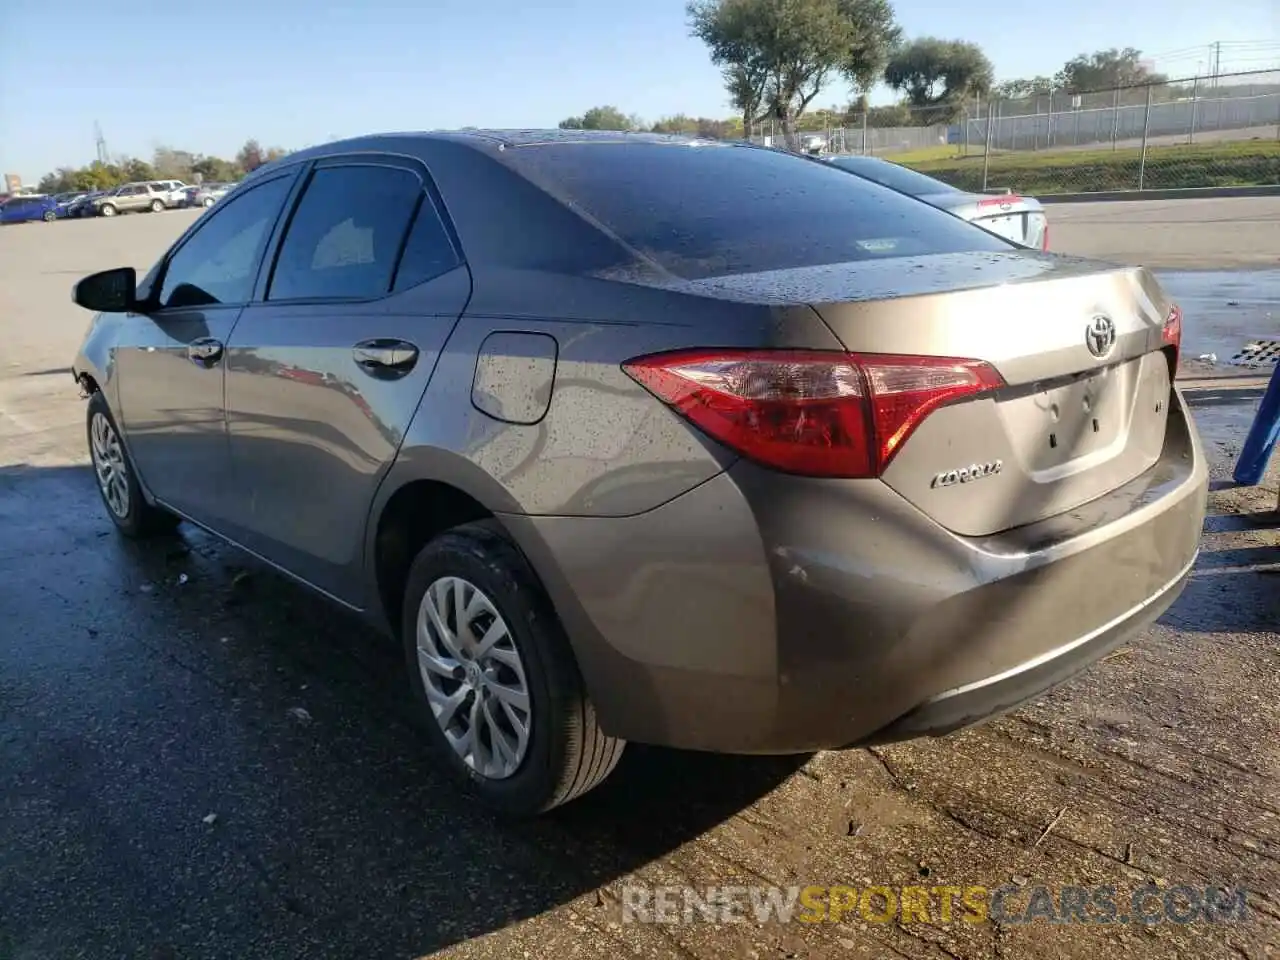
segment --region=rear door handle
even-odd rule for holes
[[[188,349],[188,356],[196,364],[207,368],[216,364],[221,358],[224,348],[221,342],[212,338],[200,338],[190,343]]]
[[[406,373],[415,365],[419,354],[418,347],[404,340],[378,338],[362,341],[353,346],[353,356],[357,365],[366,371],[375,375],[401,374]]]

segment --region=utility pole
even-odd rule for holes
[[[97,161],[104,166],[108,164],[108,158],[107,145],[100,126],[95,120],[94,129]]]
[[[1215,41],[1212,45],[1212,86],[1215,90],[1218,85],[1218,79],[1220,72],[1221,41]]]

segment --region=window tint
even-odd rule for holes
[[[395,274],[394,287],[396,291],[405,290],[442,274],[458,265],[458,258],[434,205],[428,198],[424,198],[412,228]]]
[[[1017,247],[949,214],[823,163],[772,150],[725,144],[646,143],[540,144],[511,150],[507,162],[550,193],[591,216],[633,248],[671,272],[686,279],[813,266],[843,262],[966,251],[1009,251]]]
[[[261,251],[290,187],[291,178],[281,177],[255,186],[209,214],[208,218],[174,255],[166,267],[159,298],[160,306],[173,307],[245,302],[250,298]]]
[[[389,293],[397,255],[423,189],[420,179],[407,169],[372,165],[353,165],[318,169],[311,178],[282,243],[272,279],[268,299],[325,298],[369,298]]]

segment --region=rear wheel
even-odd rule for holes
[[[100,214],[105,217],[112,217],[116,215],[118,211],[114,205],[110,204],[104,204],[100,209]]]
[[[171,532],[180,522],[177,516],[146,502],[110,411],[100,392],[90,397],[87,410],[87,430],[92,463],[101,496],[109,517],[120,531],[129,537],[140,538]]]
[[[214,202],[213,198],[209,197],[203,198],[202,205],[206,208],[211,207]]]
[[[43,217],[43,221],[50,223],[55,222],[57,218],[56,211],[49,210],[44,212]]]
[[[425,545],[410,569],[402,615],[402,632],[412,685],[423,710],[429,738],[465,789],[489,807],[509,816],[529,816],[551,809],[589,791],[607,777],[620,757],[626,742],[606,735],[600,728],[562,627],[530,566],[511,542],[491,523],[472,523],[453,528]]]

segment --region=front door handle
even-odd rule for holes
[[[196,365],[208,368],[216,364],[222,357],[224,346],[220,341],[212,338],[200,338],[190,343],[188,347],[188,356]]]
[[[357,365],[369,373],[382,376],[393,375],[401,375],[408,372],[415,364],[418,358],[419,352],[416,346],[404,340],[377,338],[363,341],[353,346],[353,356]]]

